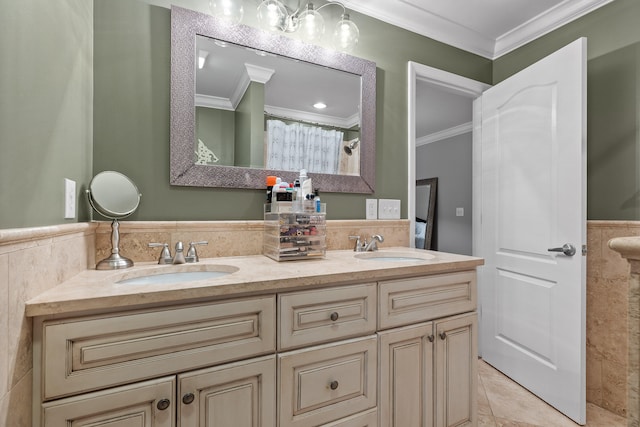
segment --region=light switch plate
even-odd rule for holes
[[[457,207],[456,210],[456,216],[459,217],[463,217],[464,215],[464,208],[462,207]]]
[[[373,220],[378,219],[378,200],[376,199],[366,199],[366,219],[369,220]]]
[[[76,215],[76,182],[72,180],[65,178],[64,181],[65,186],[64,203],[64,207],[65,211],[64,216],[65,219],[74,219]]]
[[[400,219],[400,200],[394,199],[379,199],[378,204],[378,219]]]

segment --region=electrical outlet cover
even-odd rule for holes
[[[378,204],[378,215],[379,219],[400,219],[400,200],[394,199],[379,199]]]
[[[65,211],[64,216],[65,219],[74,219],[76,215],[76,182],[72,180],[65,178],[64,180],[65,186],[64,203],[64,207]]]
[[[373,220],[378,219],[378,200],[376,199],[366,199],[366,219],[369,220]]]

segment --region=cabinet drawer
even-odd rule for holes
[[[116,426],[146,427],[150,425],[157,427],[173,427],[175,416],[175,377],[172,376],[97,392],[90,393],[43,404],[42,410],[43,414],[43,427],[75,426]]]
[[[327,345],[281,354],[278,358],[280,380],[279,385],[279,427],[298,426],[302,427],[322,425],[371,408],[376,406],[377,392],[377,340],[375,336],[340,342],[342,343]]]
[[[46,355],[42,366],[43,400],[71,394],[130,382],[252,356],[275,351],[275,295],[266,297],[129,312],[113,313],[107,315],[44,321],[43,326],[43,343],[42,354]]]
[[[373,409],[363,413],[354,415],[331,423],[322,425],[321,427],[378,427],[377,416],[377,409]]]
[[[376,284],[370,284],[333,288],[284,294],[279,296],[279,349],[288,349],[352,337],[365,335],[375,332],[376,326]]]
[[[379,291],[379,301],[378,324],[380,329],[388,328],[416,323],[441,317],[475,310],[477,303],[477,294],[476,275],[475,271],[466,271],[464,272],[454,273],[380,282]]]

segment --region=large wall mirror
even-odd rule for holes
[[[174,6],[171,10],[171,185],[241,188],[264,188],[267,175],[278,175],[291,182],[298,174],[300,169],[307,169],[315,187],[322,191],[339,192],[374,193],[375,183],[376,66],[373,62],[247,26],[227,24],[209,15]],[[327,106],[318,110],[313,106],[319,100]]]

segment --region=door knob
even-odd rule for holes
[[[553,248],[549,248],[548,251],[551,252],[561,252],[565,255],[570,257],[575,255],[576,251],[576,247],[571,244],[567,243],[568,244],[565,244],[561,247]]]

